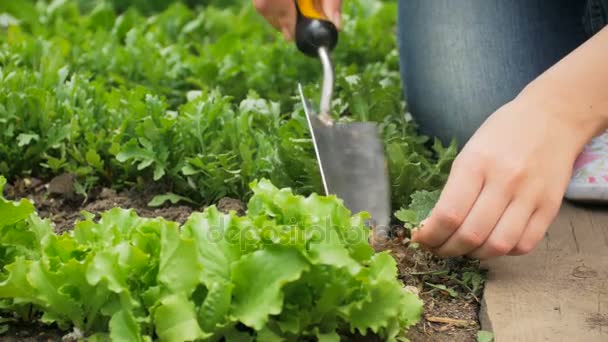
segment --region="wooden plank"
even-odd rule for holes
[[[527,256],[502,258],[486,263],[489,273],[480,314],[482,329],[494,332],[496,341],[608,341],[608,211],[604,208],[589,209],[564,203],[557,218],[550,228],[546,237],[536,251]]]

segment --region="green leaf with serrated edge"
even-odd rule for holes
[[[374,253],[373,249],[368,243],[371,231],[365,223],[370,216],[367,214],[360,213],[351,217],[348,231],[343,236],[346,245],[350,252],[351,256],[359,262],[364,263],[368,262]]]
[[[88,150],[85,156],[85,158],[88,164],[96,168],[103,168],[103,161],[98,153],[94,150],[90,149],[91,150]]]
[[[351,217],[350,213],[344,206],[342,201],[332,196],[325,197],[314,194],[308,197],[296,196],[288,189],[278,189],[267,180],[263,179],[250,185],[254,193],[248,204],[248,210],[253,215],[267,215],[275,218],[279,223],[306,227],[307,233],[306,239],[329,242],[331,244],[339,243],[347,248],[351,257],[359,262],[368,260],[374,252],[368,242],[370,231],[365,225],[366,214],[358,214]],[[299,237],[300,244],[305,242]],[[292,228],[291,232],[298,232]]]
[[[186,197],[180,196],[173,193],[167,193],[167,194],[155,196],[148,204],[148,206],[153,207],[158,207],[163,205],[167,202],[170,202],[172,204],[176,204],[180,202],[194,203],[193,202],[193,201]]]
[[[201,323],[201,328],[206,332],[212,332],[216,330],[218,326],[226,323],[228,314],[230,311],[231,305],[232,293],[234,286],[232,283],[224,281],[219,281],[208,286],[208,292],[206,297],[199,310],[199,319]]]
[[[199,261],[196,246],[194,240],[182,238],[179,233],[177,225],[171,224],[165,224],[161,231],[161,244],[160,261],[158,273],[158,280],[173,292],[178,293],[184,293],[188,295],[193,291],[195,287],[199,282],[200,274],[203,268]]]
[[[30,134],[22,133],[17,136],[17,138],[18,146],[21,147],[29,145],[32,141],[38,141],[40,137],[39,136],[38,134]]]
[[[134,163],[138,163],[137,170],[140,171],[145,169],[154,164],[154,170],[153,179],[156,181],[163,177],[165,173],[165,166],[161,159],[158,159],[159,155],[157,151],[154,150],[154,147],[151,142],[142,137],[138,139],[132,139],[126,144],[116,156],[117,160],[122,163],[130,161]]]
[[[366,335],[368,329],[375,333],[380,333],[381,329],[390,327],[392,322],[399,320],[399,316],[403,309],[418,311],[413,307],[399,306],[404,305],[403,294],[404,291],[401,285],[394,282],[380,281],[368,289],[368,297],[363,301],[353,305],[345,313],[352,328],[357,329],[362,335]],[[422,307],[421,301],[418,306]],[[399,303],[398,307],[395,303]]]
[[[55,236],[53,226],[50,220],[46,219],[42,219],[35,214],[28,217],[30,222],[26,225],[30,232],[34,234],[36,241],[35,247],[37,252],[41,252],[45,245],[47,244],[51,237]]]
[[[307,270],[309,266],[301,254],[294,247],[278,246],[269,246],[265,249],[246,256],[234,263],[233,269],[232,280],[235,285],[233,293],[233,315],[243,323],[257,330],[261,329],[267,321],[269,315],[276,315],[281,312],[283,301],[283,295],[281,288],[286,284],[299,279],[303,271]]]
[[[123,309],[115,313],[110,320],[109,324],[110,336],[111,340],[116,341],[130,341],[139,342],[143,341],[141,335],[140,328],[132,312]]]
[[[94,229],[90,232],[96,235],[97,240],[95,244],[99,246],[110,246],[116,244],[117,242],[129,237],[132,231],[136,230],[139,227],[154,220],[141,218],[132,210],[127,210],[120,208],[114,208],[101,214],[101,218],[98,223],[92,227]],[[157,224],[152,223],[152,225],[156,231],[160,232]]]
[[[32,263],[26,278],[34,290],[37,299],[43,306],[47,312],[60,320],[57,323],[64,327],[67,322],[71,322],[77,326],[82,326],[84,317],[81,304],[64,293],[61,289],[65,284],[66,278],[61,274],[50,270],[40,260]]]
[[[174,342],[189,341],[208,337],[208,335],[204,334],[199,325],[197,319],[196,311],[193,303],[189,301],[185,295],[176,294],[165,298],[161,302],[154,312],[154,317],[155,329],[160,341]]]
[[[368,329],[375,333],[395,325],[396,321],[414,318],[413,321],[418,321],[422,312],[422,300],[414,301],[410,293],[403,290],[402,285],[394,281],[397,274],[396,262],[392,257],[385,252],[374,256],[368,270],[369,283],[365,284],[368,289],[368,296],[361,301],[352,304],[344,311],[347,315],[352,328],[359,330],[361,334],[365,335]],[[403,314],[407,310],[407,315]]]
[[[317,268],[315,273],[310,272],[306,275],[309,277],[307,286],[312,288],[319,294],[313,306],[311,316],[323,320],[319,321],[326,326],[334,326],[333,317],[337,313],[338,309],[347,303],[357,298],[360,284],[356,278],[351,276],[344,270],[337,271],[330,267]]]
[[[74,259],[67,260],[62,266],[58,272],[63,278],[67,280],[62,290],[67,295],[72,299],[82,304],[83,311],[86,322],[85,330],[89,328],[94,327],[105,321],[101,309],[111,295],[110,290],[104,286],[93,286],[89,284],[86,278],[86,272],[87,266],[93,258],[89,257],[81,261]],[[78,248],[74,248],[73,252],[78,254]]]
[[[182,229],[184,237],[193,239],[196,243],[203,267],[201,275],[201,280],[208,279],[217,279],[230,280],[231,268],[231,264],[240,258],[241,254],[241,250],[238,244],[239,240],[231,240],[229,235],[232,228],[239,228],[238,222],[240,218],[224,214],[218,211],[215,206],[211,206],[202,213],[193,213],[184,225]],[[240,231],[232,231],[232,234],[238,234]]]
[[[6,265],[11,263],[15,257],[21,256],[27,259],[36,259],[40,257],[41,247],[40,245],[43,241],[33,232],[29,228],[26,224],[26,222],[19,222],[19,223],[9,226],[0,227],[0,265]]]
[[[101,251],[95,254],[86,272],[86,279],[93,287],[104,281],[104,286],[107,286],[112,292],[119,293],[123,292],[126,288],[126,275],[122,273],[119,265],[117,256],[109,251]]]
[[[425,190],[416,192],[411,195],[411,202],[407,209],[402,209],[396,212],[395,215],[400,221],[411,224],[416,227],[423,220],[428,217],[438,200],[440,195],[440,190],[430,192]]]
[[[283,308],[280,315],[273,321],[283,333],[288,333],[296,335],[300,335],[306,332],[308,326],[312,326],[321,319],[324,313],[320,312],[319,315],[313,317],[315,309],[314,301],[315,299],[314,293],[317,289],[311,285],[309,280],[310,272],[305,272],[297,282],[286,284],[283,289],[284,296],[285,298]]]
[[[152,256],[149,255],[133,244],[126,241],[121,241],[110,250],[118,256],[118,263],[119,267],[131,276],[140,276],[141,272],[145,272],[149,269]]]
[[[445,293],[449,294],[450,296],[454,298],[458,297],[458,292],[451,288],[450,288],[443,284],[434,284],[427,282],[425,282],[426,285],[435,289],[437,289],[444,292]]]
[[[416,295],[408,291],[404,291],[403,298],[401,303],[402,307],[398,329],[408,328],[418,323],[421,317],[423,310],[423,303],[421,299]]]
[[[14,299],[19,301],[30,302],[37,304],[42,303],[38,301],[36,290],[31,285],[27,278],[27,275],[31,267],[33,261],[27,260],[20,256],[18,256],[13,263],[4,267],[4,268],[8,274],[7,278],[0,282],[0,298]]]
[[[407,223],[409,223],[416,226],[419,221],[417,212],[413,210],[405,209],[401,209],[396,212],[395,213],[395,217],[402,222]]]
[[[203,213],[193,213],[183,227],[183,236],[194,240],[198,249],[202,271],[198,273],[201,282],[206,285],[209,292],[199,312],[204,331],[211,331],[218,325],[224,323],[230,310],[233,286],[231,280],[232,264],[240,258],[241,252],[238,238],[234,243],[226,235],[235,228],[240,226],[234,223],[241,219],[229,215],[225,215],[219,212],[216,207],[212,206]],[[239,235],[239,230],[234,232]]]
[[[373,281],[390,281],[394,280],[397,275],[398,271],[396,262],[392,256],[387,252],[383,252],[376,254],[372,257],[372,261],[369,266],[369,270],[368,277]]]
[[[6,185],[6,179],[0,175],[0,227],[14,224],[20,221],[24,220],[31,214],[35,212],[34,206],[28,200],[24,199],[18,202],[12,202],[6,200],[1,196],[4,190],[4,186]]]
[[[321,234],[323,235],[319,241],[311,242],[309,246],[309,253],[311,262],[318,264],[330,265],[334,267],[344,267],[353,275],[357,274],[361,269],[361,265],[354,259],[350,256],[349,252],[339,241],[338,233],[329,227]]]

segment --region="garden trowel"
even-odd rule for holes
[[[319,58],[323,68],[323,76],[322,91],[319,111],[314,110],[311,102],[307,100],[300,84],[299,89],[311,133],[324,187],[326,194],[334,194],[343,200],[345,205],[354,213],[364,211],[372,215],[368,225],[374,230],[374,240],[379,242],[387,238],[390,221],[390,192],[387,165],[382,141],[379,136],[377,124],[369,122],[351,122],[347,123],[335,122],[330,115],[332,95],[334,84],[334,71],[329,53],[337,45],[338,33],[336,28],[323,14],[318,0],[295,0],[298,11],[298,19],[296,29],[296,43],[300,51],[312,57]]]

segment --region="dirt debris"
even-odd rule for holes
[[[245,215],[246,207],[245,203],[240,200],[228,197],[224,197],[219,201],[217,206],[220,211],[224,213],[228,213],[231,211],[236,211],[237,215],[241,216]]]

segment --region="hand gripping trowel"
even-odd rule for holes
[[[299,90],[308,122],[326,194],[334,194],[343,200],[345,205],[354,213],[364,211],[372,215],[368,224],[373,230],[374,242],[387,241],[391,213],[389,179],[383,144],[380,138],[376,124],[365,122],[339,123],[331,118],[331,103],[334,84],[334,71],[329,53],[337,45],[338,31],[322,12],[320,0],[295,0],[298,14],[295,39],[298,49],[306,55],[320,59],[323,69],[323,81],[319,112],[315,111],[310,102],[305,97],[300,84]]]

